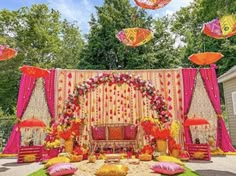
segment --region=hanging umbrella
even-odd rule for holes
[[[193,55],[189,56],[189,60],[198,65],[208,65],[216,62],[222,58],[224,56],[221,53],[217,52],[206,52],[202,53],[192,54]]]
[[[121,42],[128,46],[130,46],[134,47],[142,45],[146,43],[152,39],[153,37],[153,35],[151,31],[147,29],[139,28],[127,28],[122,30],[115,36],[121,41]]]
[[[189,118],[185,120],[184,125],[185,126],[202,125],[210,124],[209,123],[206,119],[202,118]]]
[[[23,121],[19,123],[19,127],[22,128],[45,128],[46,126],[46,124],[42,121],[38,119],[33,117],[34,118],[23,120]]]
[[[223,18],[217,19],[213,19],[213,20],[209,22],[204,24],[203,27],[202,32],[210,37],[212,37],[216,39],[222,39],[230,37],[235,35],[236,33],[236,15],[230,15],[226,16],[221,17]]]
[[[24,65],[23,67],[20,67],[20,70],[25,74],[35,78],[44,77],[48,76],[49,72],[48,70],[33,66]]]
[[[171,0],[134,0],[137,5],[145,9],[151,9],[153,10],[161,8],[165,6],[169,3],[170,3]]]
[[[6,45],[0,45],[0,61],[3,61],[8,60],[15,57],[17,55],[17,51],[11,48],[10,48]]]

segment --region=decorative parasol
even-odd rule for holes
[[[22,128],[45,128],[46,126],[46,124],[42,121],[38,119],[33,117],[34,118],[23,120],[23,121],[19,123],[19,127]]]
[[[161,8],[165,6],[172,1],[170,0],[134,0],[137,5],[145,9],[151,9],[153,10]]]
[[[134,47],[142,45],[146,43],[152,39],[153,37],[153,35],[151,31],[147,29],[141,28],[127,28],[122,30],[115,36],[121,41],[121,42],[128,46],[130,46]]]
[[[217,52],[206,52],[202,53],[192,54],[193,55],[189,56],[189,60],[198,65],[207,65],[212,64],[216,62],[222,58],[224,56],[221,53]]]
[[[0,61],[3,61],[8,60],[15,57],[17,55],[17,51],[11,48],[10,48],[6,45],[0,45]]]
[[[230,37],[235,35],[236,33],[236,16],[235,14],[233,15],[223,16],[223,17],[219,19],[215,19],[209,22],[204,24],[203,27],[202,32],[210,37],[217,39],[222,39]]]
[[[209,123],[206,119],[202,118],[189,118],[185,120],[184,125],[185,126],[202,125],[210,124]]]
[[[48,70],[33,66],[23,65],[25,66],[20,67],[20,70],[25,74],[35,78],[44,77],[48,76],[49,72]]]

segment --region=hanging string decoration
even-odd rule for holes
[[[203,27],[202,32],[208,36],[217,39],[222,39],[230,37],[235,35],[236,33],[236,16],[235,14],[233,15],[223,16],[223,17],[219,19],[215,19],[209,22],[204,24]]]
[[[151,31],[147,29],[141,28],[127,28],[122,30],[115,36],[121,41],[121,42],[128,46],[136,47],[144,44],[151,40],[153,37],[153,35]]]
[[[64,115],[63,115],[65,120],[66,119],[74,118],[74,116],[79,116],[80,102],[81,104],[79,97],[85,95],[89,92],[95,89],[100,85],[103,84],[107,84],[111,87],[114,83],[119,85],[123,84],[127,84],[134,87],[134,89],[139,90],[142,94],[143,97],[147,97],[150,101],[151,109],[157,112],[158,116],[159,117],[155,117],[162,123],[165,123],[169,121],[172,116],[170,112],[168,111],[167,104],[165,101],[163,96],[154,87],[149,81],[142,80],[140,76],[136,76],[132,74],[116,73],[106,74],[108,73],[102,73],[90,79],[89,79],[85,82],[79,85],[77,85],[74,91],[74,95],[69,96],[65,105]]]
[[[18,52],[14,49],[10,48],[6,45],[0,45],[0,61],[3,61],[11,59],[15,57],[16,57],[17,53]]]
[[[172,1],[170,0],[134,0],[137,5],[145,9],[151,9],[153,10],[161,8],[165,6]]]

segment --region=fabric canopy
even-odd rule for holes
[[[199,125],[209,124],[209,123],[206,119],[202,118],[188,118],[186,121],[185,119],[184,126],[188,126]]]
[[[33,127],[45,128],[46,126],[46,124],[44,122],[40,120],[35,118],[30,118],[32,119],[27,119],[22,121],[21,123],[20,121],[19,127],[21,128],[25,127],[24,128],[28,127],[26,128],[35,128]]]

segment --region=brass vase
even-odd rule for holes
[[[73,149],[73,140],[71,139],[67,140],[64,141],[65,152],[68,153],[72,153]]]
[[[180,150],[178,149],[173,149],[171,153],[171,157],[172,156],[176,158],[179,158]]]
[[[167,147],[167,141],[162,139],[157,139],[156,141],[157,147],[157,151],[162,153],[166,153]]]

